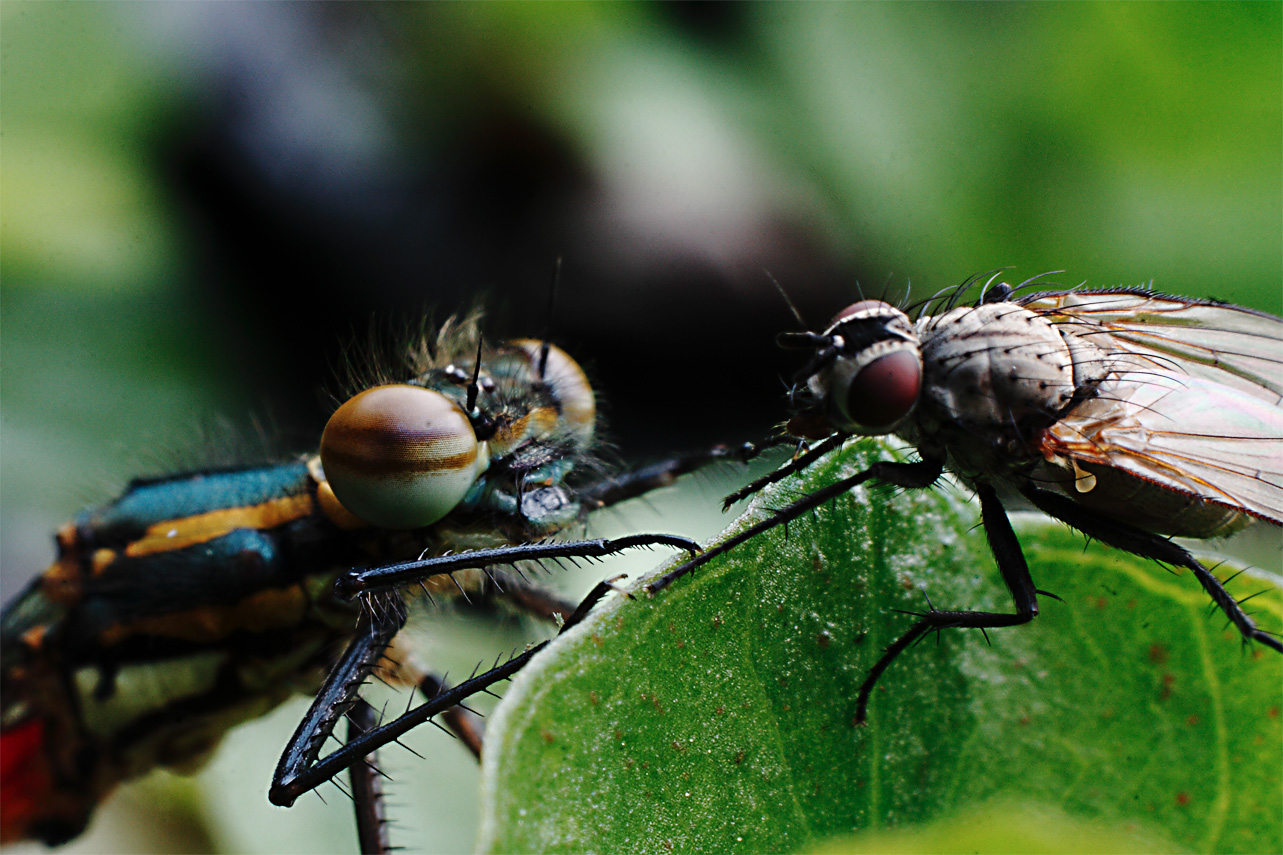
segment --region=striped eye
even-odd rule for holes
[[[455,402],[435,391],[408,385],[388,385],[368,389],[345,402],[331,417],[321,438],[321,460],[327,482],[345,509],[371,525],[396,529],[425,527],[443,518],[460,503],[489,463],[484,443],[479,443],[467,416]]]
[[[891,432],[895,425],[913,410],[921,388],[922,362],[917,349],[905,343],[886,341],[861,353],[856,359],[842,359],[834,366],[831,387],[832,402],[849,430],[870,435],[879,435]]]
[[[586,446],[591,441],[595,424],[595,395],[580,365],[562,349],[549,343],[543,376],[538,378],[549,386],[560,406],[561,418],[566,428]],[[537,368],[543,352],[544,342],[532,339],[518,339],[509,343],[525,352],[533,370]]]

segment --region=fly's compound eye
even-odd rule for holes
[[[898,310],[883,301],[870,299],[856,302],[839,311],[829,322],[828,329],[832,330],[840,324],[850,320],[869,318],[891,313],[900,314]]]
[[[844,428],[861,434],[878,435],[888,433],[914,409],[921,388],[922,364],[919,349],[910,342],[887,340],[865,348],[854,357],[843,357],[836,360],[830,369],[825,390],[836,421]]]
[[[341,504],[354,515],[372,525],[396,529],[420,528],[440,520],[460,503],[489,463],[485,442],[479,443],[468,418],[458,404],[436,391],[410,385],[388,385],[368,389],[345,402],[331,417],[322,435],[320,456],[327,483]]]

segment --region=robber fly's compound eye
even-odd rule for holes
[[[478,441],[468,417],[456,402],[435,391],[410,385],[386,385],[366,390],[344,403],[331,417],[321,439],[320,459],[330,489],[348,511],[371,525],[397,529],[420,528],[440,520],[458,505],[488,465],[486,446]]]

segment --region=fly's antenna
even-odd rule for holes
[[[785,302],[791,313],[798,323],[801,329],[806,330],[809,328],[802,315],[785,290],[767,268],[763,268],[763,272],[776,289]]]

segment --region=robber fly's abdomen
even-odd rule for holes
[[[6,753],[4,840],[35,836],[51,841],[76,835],[95,805],[116,783],[157,765],[184,767],[198,764],[232,725],[266,712],[298,690],[314,687],[334,643],[351,631],[353,611],[330,596],[338,562],[350,547],[347,535],[318,512],[315,481],[304,463],[194,474],[132,484],[117,501],[82,514],[58,533],[58,559],[3,614],[3,737]]]

